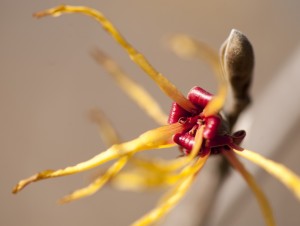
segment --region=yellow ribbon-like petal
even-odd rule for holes
[[[158,203],[157,207],[155,208],[147,214],[140,219],[133,223],[132,226],[144,226],[149,225],[159,220],[169,212],[183,197],[186,193],[187,191],[190,187],[197,172],[201,171],[200,170],[203,166],[207,159],[209,155],[204,156],[206,157],[199,157],[194,163],[189,165],[185,168],[187,173],[188,171],[189,173],[183,179],[178,181],[177,185],[170,190]]]
[[[224,77],[225,72],[221,63],[220,58],[217,52],[212,49],[204,43],[197,41],[189,36],[183,34],[179,34],[172,37],[170,41],[171,47],[174,52],[180,56],[186,58],[197,58],[199,57],[204,60],[210,65],[214,72],[216,76],[219,83],[219,89],[217,95],[213,97],[213,98],[208,104],[203,111],[204,116],[217,115],[222,108],[223,108],[225,101],[227,93],[227,84],[225,76]]]
[[[201,157],[203,156],[198,157],[195,159],[185,167],[184,168],[176,177],[172,178],[173,180],[177,180],[180,184],[180,180],[189,176],[192,175],[196,176],[200,171],[206,162],[210,155],[210,153],[206,154],[208,155]],[[168,193],[159,201],[159,203],[164,202],[164,200],[173,195],[174,194],[172,190]]]
[[[195,143],[191,152],[188,156],[178,158],[174,160],[170,160],[168,161],[160,159],[152,160],[146,160],[138,158],[133,158],[132,160],[139,169],[133,170],[129,172],[125,172],[118,175],[114,178],[113,183],[117,187],[122,189],[139,190],[143,190],[149,188],[166,186],[167,185],[172,185],[176,183],[181,179],[185,177],[190,174],[193,174],[199,169],[194,167],[189,167],[192,165],[195,158],[199,153],[202,143],[202,139],[204,126],[201,126],[197,131],[195,138]],[[175,172],[184,166],[184,169],[179,173]]]
[[[103,187],[107,181],[111,179],[113,177],[124,167],[128,160],[129,156],[125,156],[121,158],[108,169],[105,173],[95,180],[88,186],[84,188],[80,189],[77,190],[72,193],[71,194],[64,197],[60,200],[60,203],[65,203],[73,201],[93,194]]]
[[[159,105],[149,93],[141,86],[137,83],[131,79],[129,77],[120,67],[116,62],[100,50],[96,50],[91,54],[95,59],[114,79],[117,83],[122,89],[141,109],[155,121],[159,124],[163,125],[167,124],[168,117],[163,111]]]
[[[90,169],[119,157],[130,154],[140,151],[152,149],[169,147],[172,143],[171,139],[174,134],[180,132],[182,129],[182,125],[179,123],[169,125],[165,126],[152,130],[146,132],[135,139],[121,144],[114,145],[105,151],[87,161],[79,163],[79,164],[62,169],[56,170],[49,170],[43,171],[26,179],[22,180],[17,184],[13,190],[13,193],[16,193],[22,189],[27,185],[33,182],[38,181],[44,179],[72,174],[84,171]]]
[[[119,189],[124,190],[137,191],[141,191],[160,188],[173,185],[178,181],[178,178],[176,172],[167,172],[159,173],[155,171],[146,170],[142,168],[134,168],[133,170],[125,171],[126,172],[121,172],[114,177],[111,181],[112,185]]]
[[[135,168],[132,170],[121,172],[112,179],[112,184],[117,188],[122,190],[141,191],[169,186],[171,186],[177,183],[181,180],[189,175],[192,175],[198,172],[200,170],[196,167],[193,167],[195,160],[189,162],[186,167],[179,172],[177,171],[163,171],[163,169],[158,169],[154,167],[151,172],[152,167],[147,165],[147,168]]]
[[[197,131],[195,137],[195,143],[189,155],[185,156],[172,160],[167,161],[165,160],[159,159],[149,160],[137,159],[133,159],[133,163],[134,161],[142,167],[150,169],[148,170],[153,170],[158,172],[159,173],[174,171],[183,167],[192,161],[199,153],[203,140],[203,135],[204,125],[202,125]]]
[[[143,55],[139,52],[129,43],[124,39],[120,33],[110,21],[100,12],[94,9],[86,7],[80,6],[61,5],[47,10],[35,13],[34,16],[38,18],[50,15],[53,16],[59,16],[65,13],[79,13],[87,15],[98,21],[109,34],[121,45],[128,54],[133,62],[134,62],[151,77],[164,93],[177,103],[182,107],[188,111],[193,111],[196,109],[191,102],[187,100],[181,92],[165,77],[155,69],[153,67]]]
[[[298,175],[297,175],[293,172],[283,165],[275,162],[264,157],[257,153],[244,149],[242,152],[237,150],[234,150],[236,154],[237,154],[243,157],[256,164],[265,170],[276,178],[281,182],[294,193],[297,198],[300,199],[300,179]]]
[[[146,226],[158,221],[160,219],[172,209],[181,199],[185,194],[188,189],[191,185],[193,181],[193,175],[191,175],[179,183],[178,184],[175,188],[173,192],[174,195],[171,196],[154,209],[151,211],[146,215],[132,224],[132,226]]]
[[[107,147],[111,146],[115,144],[121,143],[121,140],[117,132],[109,121],[105,116],[103,112],[97,109],[94,109],[89,112],[89,116],[91,120],[97,124],[99,130],[100,136]]]
[[[251,174],[247,171],[243,165],[236,157],[233,151],[223,151],[222,153],[228,160],[235,169],[240,173],[247,183],[255,195],[261,208],[266,224],[266,225],[271,226],[276,226],[275,221],[273,215],[272,210],[268,201],[263,192],[260,188],[255,181],[255,180]]]

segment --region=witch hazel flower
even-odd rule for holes
[[[215,96],[197,86],[191,89],[186,97],[164,76],[151,66],[147,59],[122,37],[120,33],[114,26],[101,12],[87,7],[63,5],[57,7],[36,13],[35,17],[39,18],[47,16],[59,16],[66,13],[77,13],[86,15],[91,17],[100,23],[105,31],[127,52],[133,62],[149,75],[161,89],[173,102],[170,112],[169,117],[165,115],[153,98],[140,86],[129,78],[114,61],[100,51],[94,51],[93,56],[113,77],[120,86],[141,108],[161,126],[152,130],[147,131],[136,138],[126,142],[120,142],[113,130],[102,116],[93,118],[99,125],[107,141],[111,146],[106,150],[88,160],[63,169],[42,171],[26,179],[20,181],[13,189],[13,193],[17,193],[30,183],[45,179],[73,174],[88,170],[110,161],[115,160],[105,173],[99,176],[88,186],[75,191],[61,199],[62,203],[73,201],[93,194],[108,182],[114,183],[120,188],[135,190],[141,190],[145,188],[160,187],[170,187],[169,191],[164,195],[155,208],[131,225],[138,226],[149,225],[157,222],[171,210],[182,198],[189,188],[209,157],[213,155],[224,155],[228,161],[243,177],[253,192],[261,208],[266,224],[271,226],[276,224],[269,204],[265,196],[253,178],[239,161],[237,156],[245,158],[264,169],[280,181],[300,199],[300,180],[297,175],[282,165],[266,158],[252,151],[243,148],[239,146],[246,134],[245,130],[231,133],[231,128],[240,112],[249,101],[246,91],[252,79],[245,79],[237,77],[228,78],[229,70],[227,66],[232,64],[232,59],[223,57],[226,53],[228,45],[224,47],[220,58],[217,53],[204,44],[184,35],[179,35],[173,41],[175,51],[184,56],[196,56],[201,55],[211,66],[217,76],[219,83],[219,91]],[[135,156],[136,153],[148,150],[169,148],[174,146],[178,146],[183,156],[170,160],[155,159],[153,160],[143,159]],[[227,88],[233,85],[233,93],[236,99],[242,100],[236,105],[236,110],[226,118],[221,111],[224,105],[227,94]],[[228,38],[227,43],[242,34],[234,29]],[[130,171],[123,169],[128,162],[134,163],[135,168]],[[238,91],[236,83],[243,83],[242,90]],[[240,68],[242,75],[244,68]],[[184,48],[180,48],[183,43]]]
[[[196,106],[197,110],[196,112],[188,112],[178,105],[175,101],[172,105],[168,121],[169,125],[178,122],[184,125],[184,130],[180,133],[178,133],[173,136],[173,141],[179,145],[184,155],[188,155],[192,149],[195,143],[195,136],[196,132],[201,125],[205,125],[202,136],[204,140],[198,154],[204,156],[210,152],[212,154],[220,154],[222,150],[225,150],[231,147],[234,147],[239,150],[243,150],[238,146],[246,135],[245,131],[238,131],[231,135],[230,136],[229,127],[225,121],[220,114],[206,116],[203,111],[208,103],[213,99],[213,95],[209,93],[203,89],[199,87],[193,87],[189,92],[187,96],[188,100]]]

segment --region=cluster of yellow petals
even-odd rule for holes
[[[170,190],[158,203],[156,207],[132,225],[137,226],[149,225],[156,222],[172,209],[180,200],[191,185],[194,178],[199,172],[208,158],[209,153],[205,156],[199,156],[198,151],[202,145],[203,125],[198,129],[195,138],[195,144],[190,155],[169,161],[163,160],[151,160],[134,157],[135,153],[147,150],[167,148],[175,145],[172,139],[173,135],[183,130],[183,125],[179,123],[165,125],[167,117],[152,97],[139,85],[130,79],[113,60],[100,51],[95,51],[93,56],[112,76],[123,90],[151,117],[162,126],[144,133],[135,139],[127,142],[120,142],[115,132],[99,112],[93,112],[92,117],[99,125],[100,131],[106,141],[111,147],[92,158],[76,165],[57,170],[47,170],[20,181],[12,191],[16,193],[32,182],[50,178],[68,175],[88,170],[109,161],[116,160],[104,173],[96,178],[91,184],[84,188],[77,190],[61,199],[62,203],[71,201],[94,194],[98,190],[109,181],[123,189],[140,190],[145,188],[169,186]],[[145,57],[126,41],[110,21],[100,12],[87,7],[62,5],[57,7],[36,13],[34,17],[57,16],[66,13],[79,13],[87,15],[98,21],[102,26],[124,49],[135,63],[151,77],[164,93],[186,110],[192,112],[195,108],[173,84],[151,66]],[[264,195],[252,177],[238,160],[236,154],[241,156],[257,164],[276,177],[296,194],[300,200],[300,181],[299,177],[283,166],[248,150],[241,151],[232,150],[222,152],[232,165],[239,171],[253,191],[262,209],[267,225],[271,226],[275,224],[271,209]],[[217,114],[222,109],[226,97],[227,89],[222,62],[214,51],[202,43],[196,41],[187,36],[175,36],[171,43],[179,54],[187,56],[201,56],[211,65],[217,76],[220,85],[218,93],[203,111],[206,116]],[[136,167],[130,171],[122,170],[129,161]]]

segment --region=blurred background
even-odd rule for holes
[[[241,30],[249,38],[253,45],[256,57],[255,76],[252,88],[253,103],[260,103],[243,118],[249,129],[249,148],[265,153],[262,144],[271,145],[266,147],[269,156],[285,164],[300,175],[299,153],[299,93],[296,80],[289,80],[289,74],[299,75],[300,67],[299,40],[300,2],[295,0],[285,1],[204,1],[156,0],[148,1],[128,0],[116,1],[112,0],[60,1],[27,1],[1,0],[0,26],[1,30],[0,41],[0,92],[1,114],[0,147],[1,153],[0,176],[0,225],[11,226],[20,224],[34,226],[70,225],[74,226],[85,225],[128,225],[153,207],[161,192],[144,193],[118,192],[107,186],[93,196],[62,206],[55,204],[56,200],[75,189],[87,185],[97,170],[71,176],[44,181],[31,186],[16,196],[11,194],[12,187],[21,179],[43,169],[61,168],[87,159],[104,150],[105,146],[99,138],[96,126],[87,119],[87,113],[92,108],[98,107],[104,111],[116,127],[124,140],[132,139],[144,131],[156,127],[155,123],[150,119],[129,99],[118,88],[111,79],[90,56],[90,52],[96,47],[100,47],[112,56],[134,79],[142,84],[159,102],[165,111],[169,111],[171,102],[142,71],[132,63],[124,52],[99,26],[95,21],[81,15],[73,15],[37,20],[31,16],[34,12],[61,4],[70,4],[91,6],[103,12],[132,44],[147,57],[152,64],[186,94],[191,87],[197,85],[215,93],[217,85],[213,75],[207,65],[198,61],[185,61],[177,57],[166,47],[164,40],[169,35],[177,33],[186,33],[209,44],[217,50],[229,34],[232,27]],[[214,211],[215,218],[210,225],[263,225],[263,220],[253,195],[241,186],[239,181],[230,178],[220,194],[228,198],[218,198]],[[300,205],[291,193],[269,175],[258,171],[257,177],[274,208],[274,213],[279,225],[300,225],[299,213]],[[282,75],[281,86],[266,95],[266,91]],[[178,156],[178,151],[173,149],[167,156]],[[275,110],[271,111],[267,106],[270,99]],[[195,193],[201,184],[196,183],[193,189]],[[288,128],[281,134],[282,127],[287,124]],[[276,90],[284,93],[278,96]],[[288,104],[282,109],[281,103]]]

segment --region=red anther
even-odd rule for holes
[[[184,125],[183,128],[184,128],[182,132],[183,133],[189,132],[191,131],[193,134],[193,130],[192,132],[191,129],[192,131],[194,127],[198,127],[199,126],[198,121],[199,121],[199,117],[197,114],[196,116],[192,116],[187,118],[186,119],[183,125]],[[194,133],[195,132],[197,131],[194,131]],[[192,135],[191,133],[190,135]]]
[[[168,121],[169,124],[172,124],[178,122],[180,118],[187,117],[191,116],[191,113],[187,111],[180,106],[175,102],[173,102],[172,105],[169,116]]]
[[[195,86],[189,92],[187,96],[188,100],[189,100],[195,105],[201,108],[201,109],[198,110],[201,110],[201,112],[212,98],[213,97],[210,93],[199,87]]]
[[[188,151],[187,153],[189,153],[190,149],[191,151],[195,142],[195,137],[192,136],[188,133],[183,133],[185,134],[178,133],[173,136],[173,141]]]
[[[203,137],[206,139],[213,139],[216,134],[218,130],[218,128],[221,122],[221,120],[219,116],[213,115],[214,116],[209,116],[205,118],[205,127],[203,133]]]
[[[198,123],[197,125],[194,125],[188,132],[191,136],[195,136],[197,131],[199,127]]]

